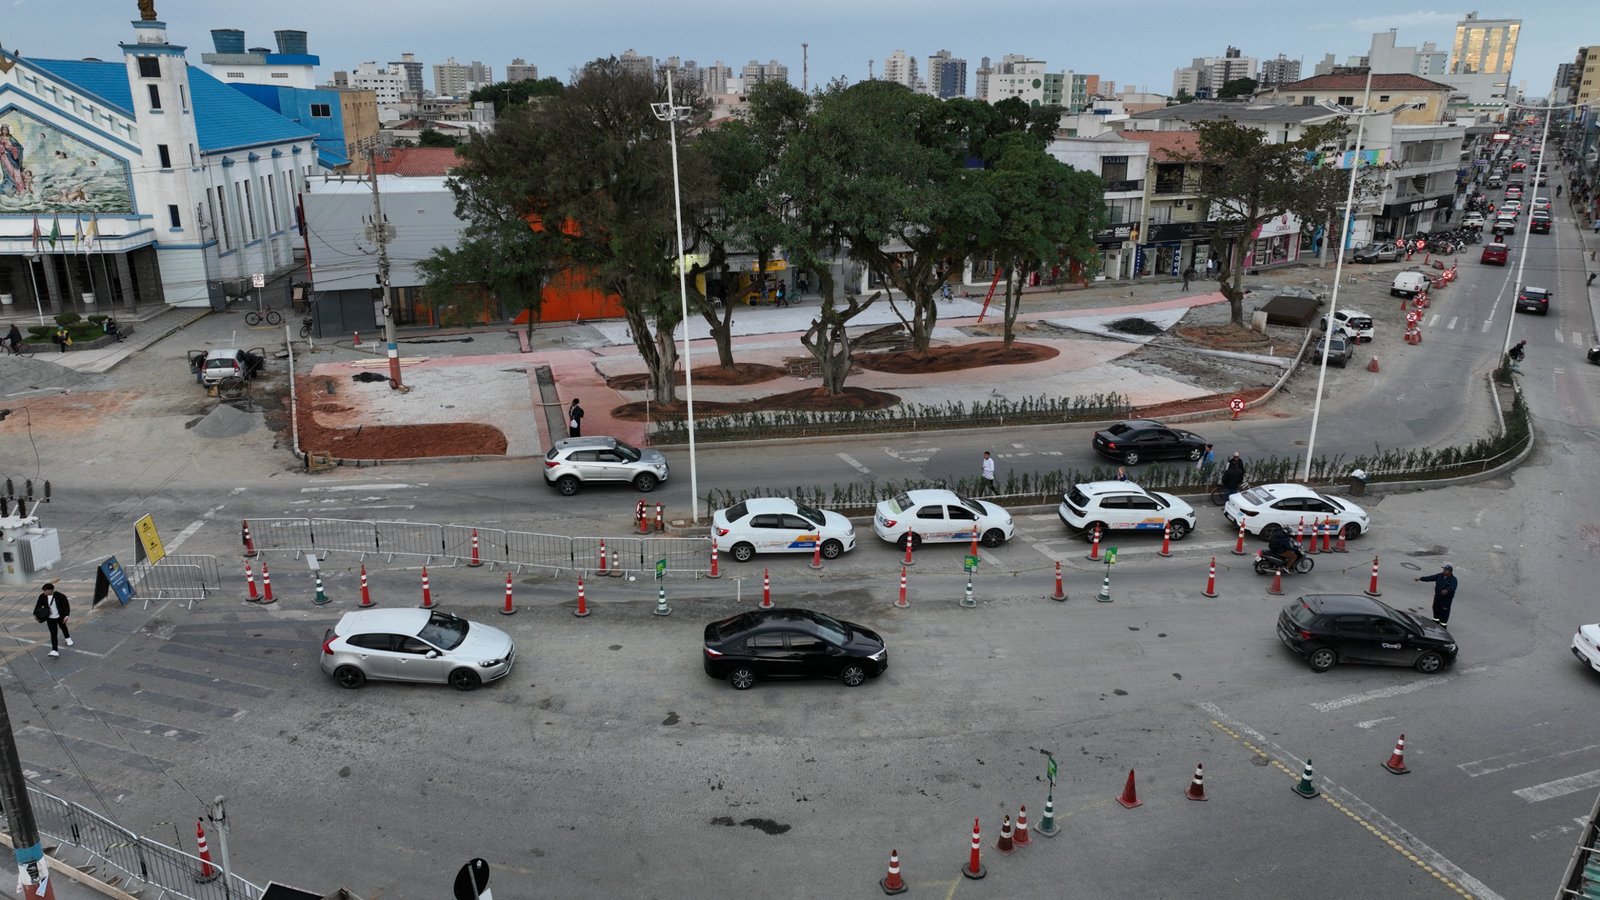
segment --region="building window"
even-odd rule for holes
[[[181,229],[181,223],[179,206],[170,204],[167,207],[169,218],[170,227],[175,230]]]
[[[248,224],[246,229],[252,241],[257,240],[257,233],[254,212],[254,202],[250,183],[246,180],[242,185],[244,200],[244,211]]]
[[[266,189],[268,196],[272,220],[272,230],[275,232],[281,230],[278,203],[278,196],[275,187],[275,174],[267,174],[267,185]]]
[[[1380,103],[1386,103],[1390,102],[1390,95],[1380,95],[1378,99]]]
[[[161,77],[160,63],[159,57],[149,56],[137,57],[139,74],[142,78],[157,78]]]
[[[1102,169],[1101,176],[1102,180],[1108,182],[1125,181],[1128,177],[1128,160],[1127,156],[1115,157],[1108,156],[1102,159]]]
[[[1352,94],[1348,96],[1340,96],[1335,100],[1336,105],[1350,107],[1355,105],[1355,98]]]
[[[220,225],[222,249],[226,250],[232,246],[231,233],[228,222],[225,193],[222,187],[216,188],[217,219]]]
[[[158,111],[162,109],[159,85],[147,85],[151,111]]]
[[[180,97],[180,108],[182,112],[189,112],[189,105],[187,95],[187,86],[181,84],[179,85]]]
[[[168,169],[172,168],[170,151],[168,145],[161,143],[158,147],[159,164],[161,169]]]
[[[331,118],[331,105],[324,103],[311,103],[310,109],[312,118],[321,118],[326,119]]]

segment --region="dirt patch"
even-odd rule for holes
[[[693,371],[693,379],[696,384],[723,386],[737,386],[762,383],[786,375],[785,369],[776,366],[754,363],[739,363],[730,369],[719,366],[696,367]],[[606,386],[619,391],[640,391],[649,389],[649,375],[645,373],[631,373],[607,377]],[[674,373],[675,384],[680,385],[686,384],[682,371]]]
[[[1229,394],[1215,394],[1186,400],[1141,407],[1134,410],[1135,418],[1162,418],[1176,415],[1224,410],[1228,408],[1228,401],[1237,396],[1248,403],[1258,399],[1266,394],[1268,388],[1253,388]]]
[[[755,398],[741,402],[697,402],[695,407],[697,420],[702,417],[768,410],[832,411],[885,409],[899,404],[902,400],[894,394],[847,386],[840,395],[829,395],[822,387]],[[627,421],[646,421],[646,404],[641,401],[613,408],[609,414],[615,418]],[[651,419],[683,418],[686,406],[681,400],[668,406],[653,403],[648,407]]]
[[[1131,317],[1116,320],[1107,324],[1107,329],[1116,332],[1134,335],[1151,336],[1163,333],[1164,329],[1160,326],[1146,319],[1138,317]]]
[[[1225,324],[1182,326],[1174,329],[1173,333],[1187,342],[1212,349],[1271,355],[1280,355],[1286,350],[1291,353],[1297,349],[1298,343],[1292,345],[1230,322]]]
[[[508,445],[507,438],[498,428],[473,422],[389,426],[383,425],[361,425],[351,428],[331,427],[315,422],[314,412],[330,405],[318,386],[324,379],[302,378],[298,380],[300,401],[299,432],[301,449],[312,452],[327,453],[336,458],[353,459],[404,459],[430,457],[484,455],[505,455]]]
[[[854,363],[868,370],[897,374],[929,374],[1005,365],[1019,365],[1051,359],[1060,353],[1056,348],[1038,344],[1015,343],[1008,349],[1002,341],[985,341],[974,343],[930,348],[925,354],[914,351],[898,351],[856,354],[853,358]]]
[[[93,431],[105,427],[108,422],[125,421],[127,413],[140,398],[139,393],[118,391],[75,392],[68,394],[39,394],[27,399],[26,406],[28,417],[19,414],[10,420],[26,428],[39,427],[38,435],[41,439],[47,434],[54,437]],[[28,426],[29,420],[38,426]]]

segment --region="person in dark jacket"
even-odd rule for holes
[[[1453,565],[1445,564],[1440,572],[1433,575],[1418,577],[1416,581],[1434,583],[1433,617],[1440,626],[1447,626],[1453,601],[1459,583],[1453,573]]]
[[[1240,453],[1234,452],[1221,476],[1221,484],[1225,493],[1230,497],[1241,490],[1245,480],[1245,468]]]
[[[67,596],[56,590],[53,583],[45,583],[35,605],[34,616],[38,622],[47,624],[51,641],[50,657],[59,657],[58,636],[64,639],[69,647],[74,644],[67,626],[67,619],[70,614],[70,606]]]
[[[569,408],[569,437],[577,437],[581,436],[582,430],[582,420],[584,417],[584,411],[581,406],[578,399],[574,399]]]
[[[1271,552],[1281,558],[1284,562],[1284,571],[1293,572],[1300,556],[1298,549],[1299,544],[1285,528],[1276,528],[1269,540],[1269,548]]]

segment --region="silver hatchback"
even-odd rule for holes
[[[547,452],[544,459],[544,479],[564,495],[574,495],[584,483],[603,482],[630,484],[639,491],[649,493],[669,477],[669,468],[665,458],[658,450],[636,448],[614,438],[601,436],[559,439]]]
[[[369,679],[449,684],[459,690],[469,691],[509,674],[516,653],[510,635],[496,628],[476,623],[436,610],[415,608],[359,610],[348,612],[326,633],[320,661],[321,670],[346,689],[359,688]]]

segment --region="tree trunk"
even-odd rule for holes
[[[1232,323],[1244,328],[1244,300],[1245,294],[1243,286],[1244,272],[1243,257],[1246,243],[1236,238],[1230,242],[1224,269],[1217,276],[1220,291],[1229,301]]]
[[[818,318],[814,319],[801,341],[817,362],[824,389],[831,395],[842,394],[851,364],[851,345],[846,329],[848,321],[863,312],[879,295],[875,293],[864,302],[853,294],[846,294],[848,307],[841,311],[833,301],[834,284],[831,272],[819,272],[819,287],[822,293],[822,302]]]
[[[1013,278],[1014,267],[1007,263],[1005,279],[1005,293],[1003,305],[1003,344],[1008,351],[1012,346],[1015,336],[1015,324],[1020,308],[1022,278]]]
[[[653,402],[657,404],[671,404],[676,402],[675,385],[672,375],[676,360],[676,355],[669,330],[664,337],[653,332],[647,317],[638,304],[630,303],[624,298],[625,321],[628,325],[634,344],[651,375]]]

